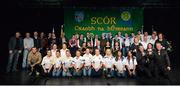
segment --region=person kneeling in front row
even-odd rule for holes
[[[82,76],[83,60],[81,54],[82,53],[78,50],[76,51],[76,55],[73,59],[73,62],[72,63],[74,68],[73,75],[73,76],[78,77]]]
[[[95,49],[95,54],[92,59],[92,76],[95,77],[100,77],[102,74],[102,61],[103,63],[102,55],[100,55],[100,50],[99,49]]]
[[[86,52],[83,56],[84,65],[83,72],[83,76],[89,76],[90,78],[91,75],[92,66],[91,68],[92,56],[92,54],[91,56],[90,51],[88,47],[86,50]]]
[[[136,76],[136,66],[137,64],[136,57],[132,55],[131,51],[128,51],[128,54],[126,63],[126,67],[128,72],[128,76],[132,78],[135,78]]]
[[[52,74],[53,77],[59,77],[61,75],[62,71],[62,57],[60,56],[60,52],[58,51],[56,51],[56,57],[54,58],[54,62]]]
[[[114,77],[114,67],[115,59],[112,54],[111,49],[106,49],[106,55],[104,57],[103,65],[104,69],[103,72],[104,76],[108,78],[113,77]]]
[[[126,76],[126,70],[125,66],[126,62],[126,58],[123,56],[122,55],[121,51],[117,51],[117,55],[116,56],[114,66],[115,64],[115,73],[116,77],[121,78],[127,77]]]
[[[42,59],[41,54],[42,53],[38,52],[36,47],[33,47],[28,55],[28,63],[30,67],[31,70],[30,75],[35,76],[40,74],[41,72],[41,68],[40,63]]]
[[[43,68],[43,75],[48,76],[52,75],[51,74],[51,70],[53,65],[53,58],[50,50],[46,52],[48,53],[47,54],[43,59],[41,64]]]
[[[71,54],[69,50],[66,50],[66,56],[63,61],[63,71],[62,76],[65,77],[71,77],[73,72],[73,68],[72,63],[73,57],[72,59]]]

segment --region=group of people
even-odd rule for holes
[[[81,77],[79,76],[98,77],[130,77],[145,76],[150,78],[153,77],[157,77],[161,76],[168,77],[168,73],[171,69],[169,57],[167,51],[169,49],[169,45],[167,41],[164,37],[162,33],[157,34],[157,32],[153,31],[152,35],[148,35],[148,31],[143,34],[139,31],[137,35],[132,32],[130,37],[129,34],[125,33],[125,36],[122,36],[120,31],[113,37],[111,33],[107,34],[102,33],[101,38],[96,34],[94,38],[88,31],[86,35],[74,33],[71,39],[67,39],[64,32],[60,37],[56,37],[55,33],[49,33],[47,38],[42,31],[39,38],[38,32],[34,32],[34,36],[31,38],[30,33],[26,33],[26,38],[22,39],[19,32],[16,32],[15,36],[11,37],[9,43],[9,58],[6,72],[12,72],[17,71],[17,63],[19,58],[19,54],[23,51],[23,57],[22,68],[25,70],[30,68],[30,75],[36,76],[38,75],[58,77],[70,77],[74,76]]]

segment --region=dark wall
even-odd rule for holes
[[[6,65],[8,56],[8,41],[11,36],[17,31],[19,31],[24,35],[26,31],[27,32],[39,31],[40,32],[42,31],[48,33],[46,32],[51,32],[53,26],[55,27],[56,31],[59,31],[60,25],[64,24],[63,23],[63,8],[58,8],[60,9],[55,8],[41,9],[29,8],[25,9],[7,9],[2,13],[2,17],[1,30],[2,35],[1,38],[2,38],[1,43],[1,50],[2,56],[0,56],[0,64],[3,68]],[[178,13],[180,9],[180,8],[145,8],[144,11],[144,29],[150,33],[151,33],[152,24],[153,26],[154,24],[154,29],[161,32],[165,34],[167,39],[172,41],[175,48],[175,52],[178,52],[178,46],[176,46],[180,43],[178,39],[178,31],[179,27],[180,13]],[[173,57],[171,58],[180,60],[176,54],[178,53],[175,53]],[[175,62],[174,59],[173,62]]]

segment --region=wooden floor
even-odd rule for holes
[[[20,85],[18,84],[27,85],[135,85],[148,84],[152,85],[169,84],[180,84],[179,79],[180,81],[180,74],[178,70],[171,72],[170,76],[171,80],[171,82],[168,80],[163,78],[159,79],[154,79],[156,78],[149,79],[144,77],[135,79],[123,78],[124,79],[114,78],[101,78],[103,77],[96,78],[90,77],[68,78],[58,78],[42,77],[32,78],[29,76],[27,71],[20,71],[13,73],[6,74],[1,73],[2,75],[0,77],[0,84],[7,85],[13,85],[11,84]]]

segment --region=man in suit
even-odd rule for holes
[[[156,49],[154,54],[155,58],[154,61],[156,66],[155,67],[155,75],[158,79],[161,74],[162,76],[169,79],[169,71],[171,70],[169,57],[167,52],[164,48],[163,50],[161,43],[156,43]]]
[[[11,71],[11,66],[12,68],[12,72],[14,72],[18,70],[16,69],[19,57],[19,55],[22,51],[23,47],[23,41],[21,37],[20,38],[20,33],[18,32],[16,32],[15,36],[14,36],[10,38],[8,46],[9,46],[9,55],[8,62],[6,70],[7,73]]]

